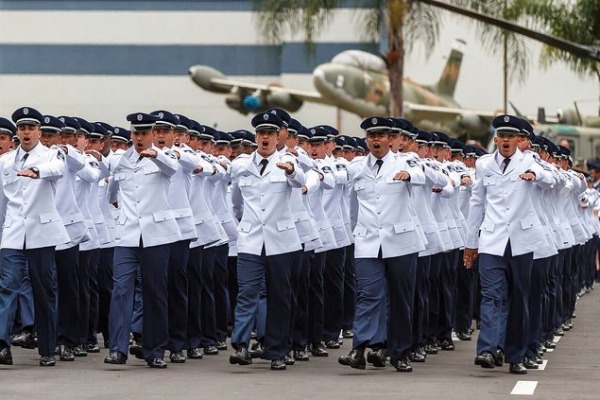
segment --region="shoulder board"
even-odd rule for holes
[[[331,168],[331,167],[325,165],[325,166],[322,167],[323,172],[326,173],[331,173],[334,171]]]
[[[419,163],[416,159],[412,158],[411,158],[407,160],[406,159],[407,164],[412,168],[413,168],[419,165]]]
[[[345,165],[341,164],[336,164],[335,166],[338,171],[345,170],[347,169]]]
[[[208,162],[211,162],[211,160],[209,156],[205,154],[203,154],[202,153],[201,158],[204,160]]]

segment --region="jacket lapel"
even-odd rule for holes
[[[280,156],[278,152],[276,152],[273,156],[272,158],[267,165],[265,170],[262,176],[266,176],[270,173],[276,168],[276,164],[280,162]],[[254,165],[256,166],[255,162]]]

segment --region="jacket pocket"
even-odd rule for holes
[[[493,232],[495,228],[495,224],[488,222],[486,222],[484,221],[481,226],[480,229],[481,231],[492,232]]]
[[[241,221],[238,226],[237,228],[239,232],[247,233],[250,232],[250,231],[252,227],[251,223],[250,223],[246,221]]]
[[[411,221],[412,222],[398,223],[394,224],[394,232],[398,234],[407,232],[414,231],[416,227],[415,223]]]
[[[170,219],[174,219],[174,216],[172,210],[160,210],[162,211],[157,211],[153,212],[154,221],[157,222],[162,222]]]
[[[54,213],[42,213],[44,214],[40,214],[39,218],[41,223],[44,224],[52,222],[60,221],[62,224],[62,220],[58,214]]]
[[[295,223],[292,221],[277,221],[277,227],[279,232],[295,228]]]
[[[367,228],[362,226],[356,226],[353,232],[353,236],[363,238],[367,236],[367,232],[368,232]]]

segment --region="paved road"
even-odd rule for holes
[[[188,360],[185,364],[169,365],[167,370],[151,370],[140,360],[130,360],[126,366],[111,366],[101,363],[107,350],[69,363],[59,362],[55,368],[38,368],[38,354],[31,350],[13,349],[14,366],[0,366],[0,399],[106,399],[164,399],[168,398],[185,399],[352,399],[378,398],[459,400],[469,399],[505,399],[518,396],[510,395],[519,381],[525,393],[535,389],[530,398],[549,399],[600,399],[600,370],[600,288],[580,299],[574,329],[561,338],[555,351],[546,355],[547,363],[543,371],[531,371],[525,376],[510,375],[507,367],[485,370],[473,365],[475,342],[457,342],[456,351],[430,356],[425,364],[414,364],[414,372],[410,374],[397,373],[390,365],[385,369],[368,368],[362,372],[338,365],[336,357],[349,351],[349,342],[339,350],[330,351],[330,357],[297,364],[281,372],[269,371],[269,362],[261,360],[248,367],[228,365],[229,351],[201,360]]]

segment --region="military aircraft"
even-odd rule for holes
[[[357,50],[347,50],[336,55],[330,62],[317,66],[313,72],[313,82],[316,92],[286,88],[276,84],[270,85],[263,85],[237,81],[228,78],[218,70],[206,65],[194,65],[188,71],[193,82],[207,91],[226,94],[225,102],[231,108],[245,115],[251,112],[259,112],[276,106],[294,113],[306,102],[335,106],[363,117],[374,115],[389,115],[390,87],[387,71],[384,61],[376,55]],[[472,138],[487,134],[490,123],[496,113],[492,111],[462,109],[453,97],[458,80],[465,42],[457,38],[445,66],[437,82],[431,85],[422,85],[405,77],[403,87],[404,117],[415,123],[427,121],[443,125],[455,133],[469,132]]]

